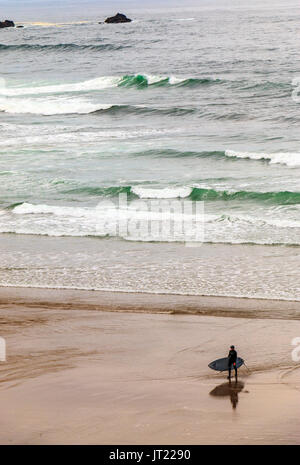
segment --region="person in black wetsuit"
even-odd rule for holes
[[[231,377],[231,366],[233,365],[235,372],[235,378],[237,382],[237,369],[236,365],[237,357],[237,353],[234,346],[232,345],[231,344],[230,349],[228,356],[228,378],[230,381]]]

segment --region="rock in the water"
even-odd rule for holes
[[[13,21],[9,20],[6,20],[1,22],[0,20],[0,28],[15,27],[15,25]]]
[[[116,15],[112,17],[108,17],[104,22],[107,23],[122,23],[131,22],[132,20],[128,18],[123,14],[119,13],[116,14]]]

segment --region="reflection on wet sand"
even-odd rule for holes
[[[232,382],[230,381],[226,383],[223,383],[215,387],[210,393],[210,395],[219,397],[223,397],[230,396],[230,398],[232,405],[232,409],[236,409],[238,401],[238,393],[242,391],[244,387],[244,383],[239,381]]]

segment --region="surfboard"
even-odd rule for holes
[[[208,367],[214,370],[219,371],[224,371],[228,370],[228,358],[226,357],[224,358],[218,359],[208,364]],[[236,367],[238,368],[242,366],[244,364],[244,360],[242,358],[238,357],[237,358]],[[234,369],[233,365],[231,365],[231,369]]]

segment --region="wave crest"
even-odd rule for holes
[[[228,157],[247,159],[256,160],[267,160],[271,164],[281,164],[286,165],[290,167],[300,167],[300,153],[296,152],[286,152],[268,153],[260,152],[262,153],[252,152],[243,152],[230,150],[226,150],[224,154]]]
[[[108,104],[95,104],[82,99],[69,99],[65,98],[61,99],[24,99],[4,98],[0,98],[0,111],[15,114],[36,114],[50,116],[48,115],[69,114],[87,114],[105,110],[113,106]]]
[[[209,78],[188,78],[182,77],[139,74],[133,74],[135,75],[113,76],[102,76],[84,81],[75,83],[60,84],[54,85],[47,85],[32,87],[33,86],[19,87],[4,87],[0,88],[0,94],[8,96],[47,94],[55,93],[82,92],[95,91],[113,87],[126,88],[134,87],[142,89],[151,86],[180,86],[189,87],[213,84],[221,82],[221,80]],[[2,47],[10,47],[12,46],[5,46],[0,44],[0,52]],[[12,47],[19,47],[17,45]]]

